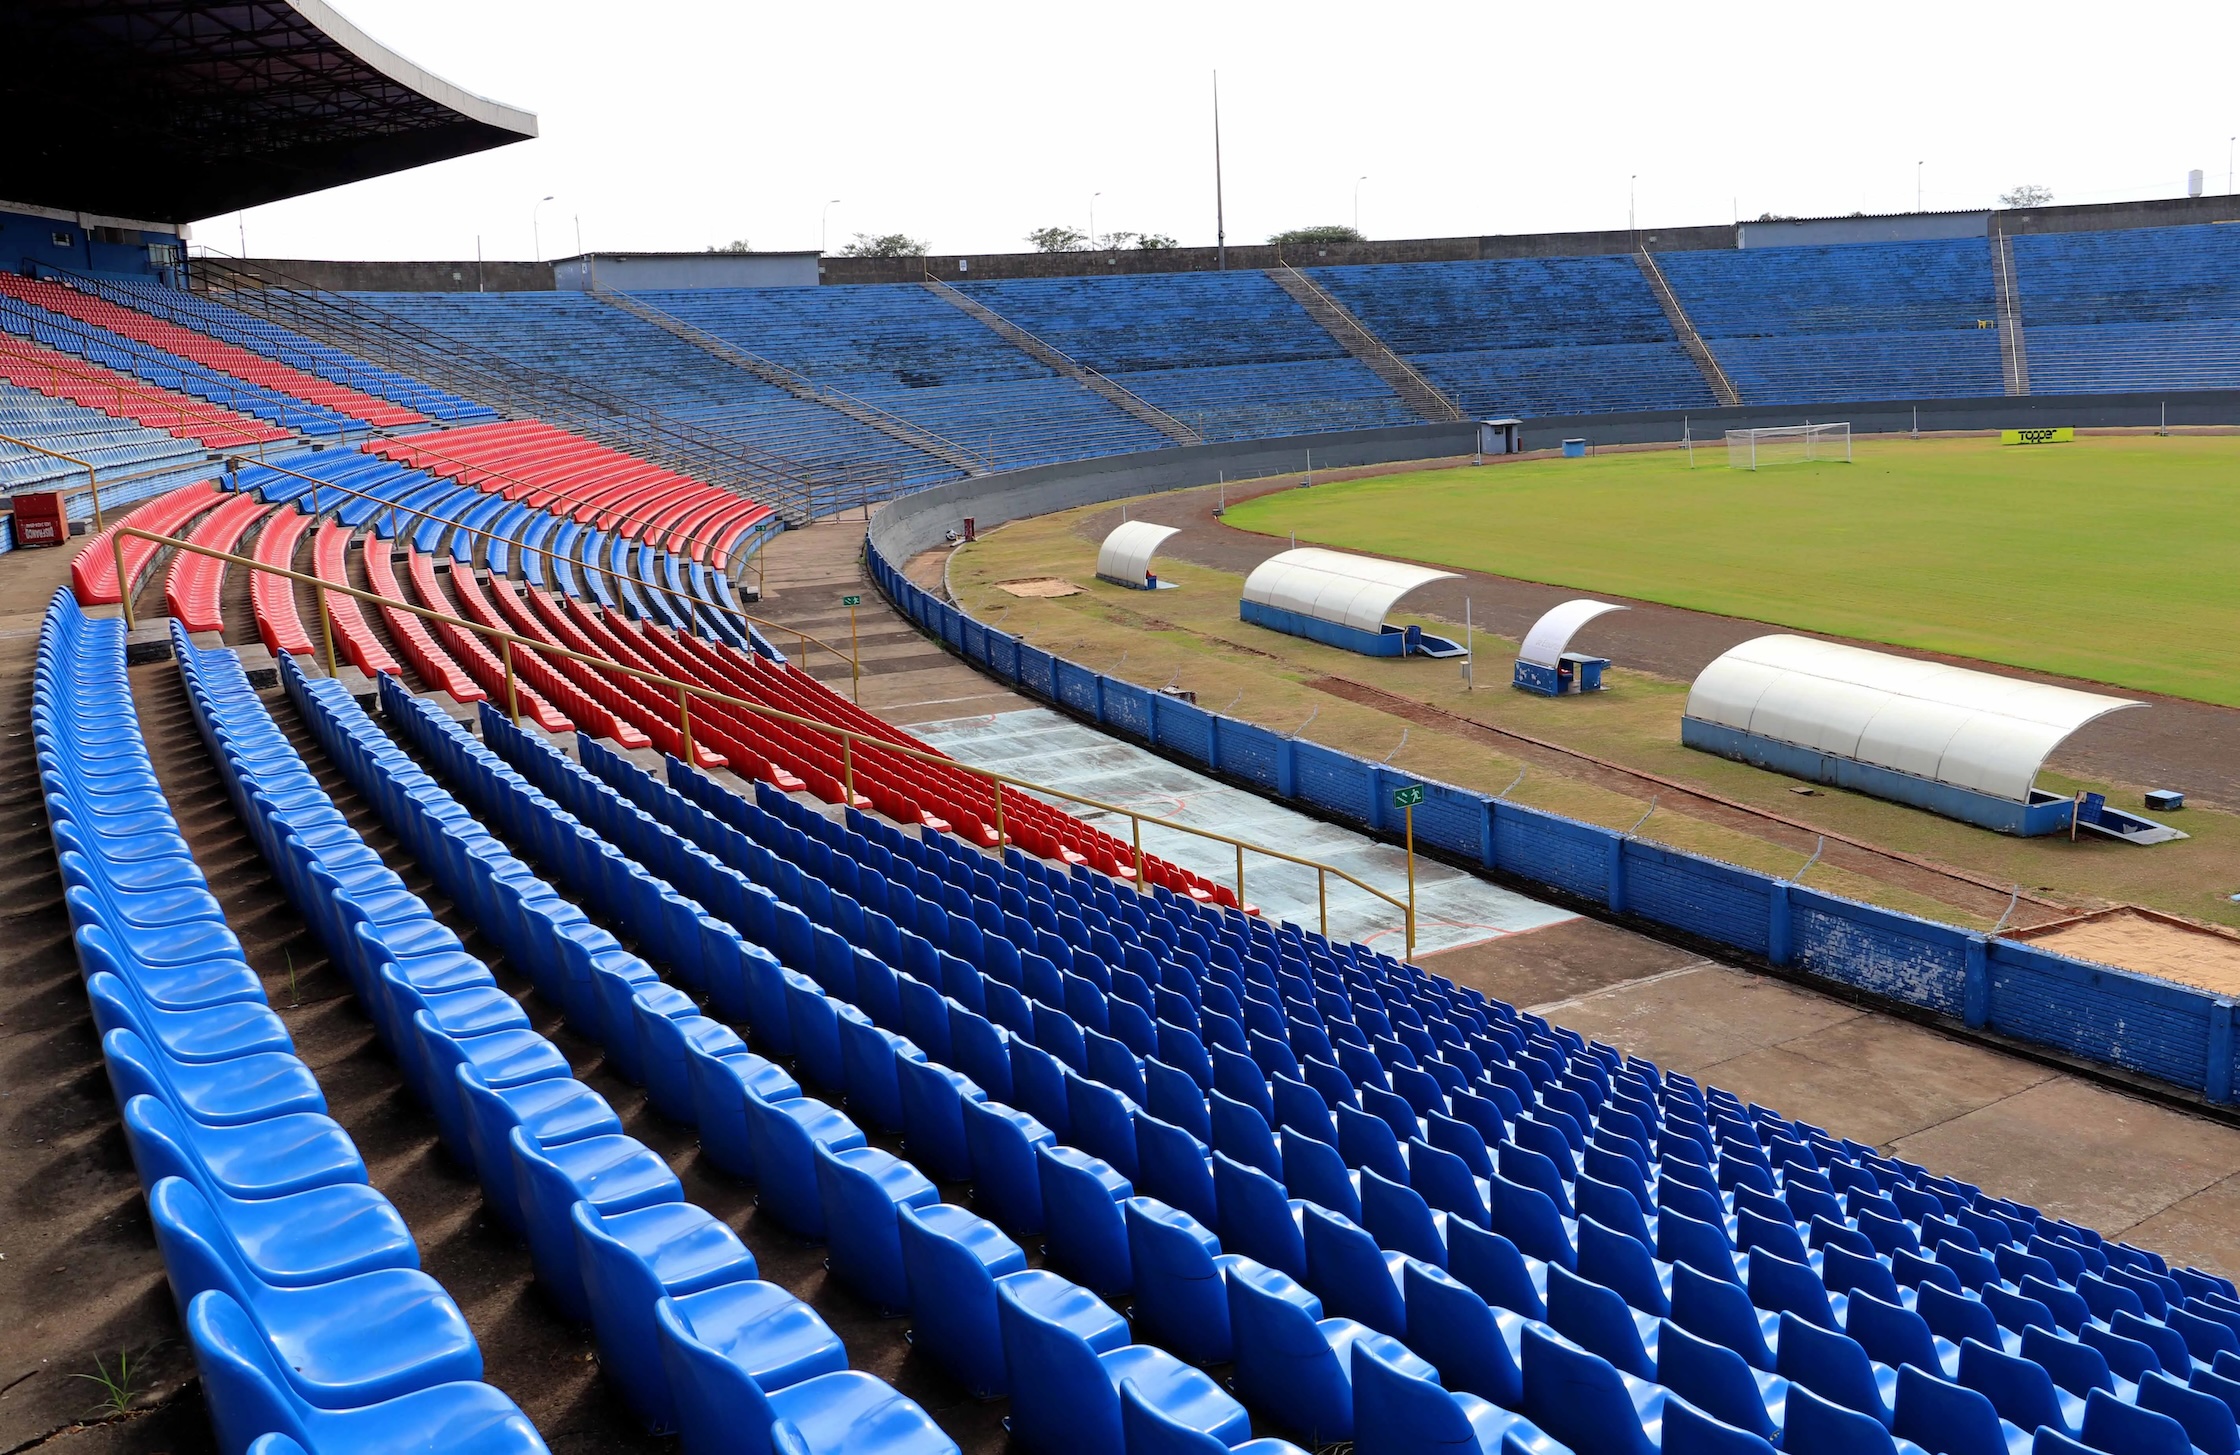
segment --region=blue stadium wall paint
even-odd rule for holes
[[[2026,805],[1760,735],[1683,716],[1682,741],[1685,746],[1807,780],[1832,785],[1916,807],[2005,834],[2025,836],[2049,835],[2068,827],[2074,810],[2071,799],[2052,797]]]
[[[1850,990],[2070,1057],[2157,1081],[2217,1104],[2234,1102],[2233,1000],[1837,896],[1459,787],[1427,782],[1415,829],[1422,843],[1491,873],[1754,959],[1837,991]],[[1326,747],[1298,741],[1067,662],[971,619],[913,582],[893,563],[930,544],[959,505],[939,487],[891,504],[874,519],[866,540],[866,564],[877,587],[922,630],[1007,684],[1074,712],[1114,734],[1330,817],[1388,836],[1398,828],[1389,794],[1418,778]],[[1036,512],[1037,489],[1020,492],[1024,509],[1007,514],[993,504],[986,480],[962,482],[987,524]],[[1109,477],[1107,500],[1162,487]]]

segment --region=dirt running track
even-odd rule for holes
[[[2203,803],[2240,811],[2240,711],[1990,663],[1864,642],[1880,650],[2140,700],[2148,708],[2115,713],[2087,725],[2055,752],[2050,766],[2078,776],[2181,790]],[[1693,611],[1603,593],[1603,598],[1633,607],[1629,613],[1590,625],[1579,638],[1581,649],[1604,651],[1623,666],[1687,683],[1728,648],[1757,635],[1794,629],[1761,622]],[[1285,547],[1284,539],[1229,527],[1214,515],[1216,492],[1196,488],[1130,502],[1127,518],[1180,527],[1161,553],[1194,564],[1241,575]],[[1434,582],[1410,596],[1411,608],[1461,622],[1467,597],[1474,620],[1494,632],[1519,639],[1542,612],[1580,591],[1474,571],[1462,571],[1458,580]],[[1097,542],[1123,517],[1116,506],[1083,517],[1074,533]],[[1239,500],[1294,487],[1298,477],[1225,487]],[[1322,477],[1329,481],[1397,471],[1392,469],[1342,472]]]

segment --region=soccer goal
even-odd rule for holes
[[[1724,431],[1731,468],[1756,470],[1762,466],[1808,462],[1853,462],[1850,422],[1838,422]]]

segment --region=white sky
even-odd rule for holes
[[[1214,242],[1210,75],[1221,72],[1228,240],[1256,243],[1283,226],[1352,221],[1357,176],[1361,229],[1382,238],[1625,227],[1633,175],[1642,227],[1913,207],[1918,160],[1925,207],[1976,208],[2017,182],[2043,182],[2065,203],[2182,195],[2188,168],[2204,169],[2209,192],[2227,190],[2228,138],[2240,131],[2240,7],[2229,0],[2130,5],[1938,3],[1498,4],[1441,0],[1248,6],[1220,1],[771,4],[771,0],[339,0],[354,23],[438,76],[539,115],[539,140],[265,208],[199,222],[197,242],[274,257],[459,258],[529,258],[538,198],[543,256],[598,250],[690,250],[744,236],[760,249],[816,248],[825,199],[835,252],[856,232],[906,231],[941,252],[1021,251],[1029,228],[1058,223],[1097,230],[1166,231],[1188,246]]]

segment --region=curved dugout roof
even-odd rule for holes
[[[1628,609],[1623,606],[1582,598],[1561,603],[1542,615],[1524,637],[1519,654],[1520,660],[1542,666],[1555,667],[1576,633],[1588,623],[1605,614]]]
[[[9,143],[0,150],[0,198],[34,206],[178,224],[532,138],[538,133],[535,115],[481,97],[436,77],[365,35],[322,0],[7,0],[0,9],[0,115]]]
[[[1244,584],[1243,600],[1374,633],[1382,629],[1384,617],[1401,598],[1421,586],[1440,579],[1458,579],[1456,574],[1403,563],[1309,547],[1284,551],[1255,567]]]
[[[2055,747],[2088,722],[2136,702],[1780,633],[1740,643],[1706,667],[1690,690],[1688,717],[2007,800],[2027,803],[2036,774]]]
[[[1139,521],[1123,521],[1110,532],[1100,546],[1096,569],[1098,576],[1140,583],[1148,573],[1150,562],[1157,549],[1180,528]]]

